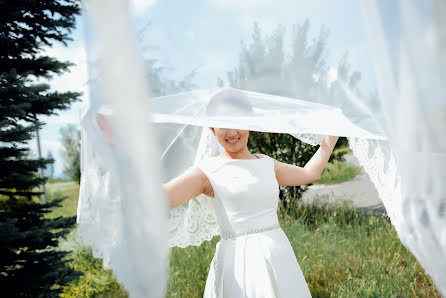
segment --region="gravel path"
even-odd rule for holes
[[[351,200],[354,207],[361,208],[383,210],[384,207],[373,184],[369,179],[368,175],[362,169],[361,173],[356,176],[353,180],[333,185],[311,185],[307,191],[302,195],[302,202],[310,204],[318,200],[322,203],[329,203],[327,202],[335,203],[344,200]],[[360,167],[358,160],[352,154],[345,155],[346,162]]]

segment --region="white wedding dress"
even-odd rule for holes
[[[208,157],[200,161],[197,165],[207,176],[213,188],[214,194],[214,204],[220,231],[221,239],[216,246],[216,251],[211,263],[203,297],[229,297],[233,298],[242,297],[312,297],[291,245],[286,235],[279,225],[277,211],[279,196],[279,189],[274,170],[274,160],[269,156],[262,154],[258,154],[259,159],[230,159],[222,157]]]

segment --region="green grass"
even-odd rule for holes
[[[312,293],[313,297],[440,297],[431,280],[409,251],[401,244],[394,229],[385,216],[366,214],[352,208],[346,204],[328,209],[323,206],[304,206],[298,203],[293,218],[281,214],[280,222],[289,239]],[[176,247],[170,250],[170,278],[168,291],[166,297],[202,297],[209,268],[219,237],[215,236],[211,241],[204,242],[201,246],[190,246],[184,249]],[[91,249],[85,247],[74,232],[62,243],[60,248],[72,250],[70,266],[84,272],[84,276],[64,289],[62,297],[127,297],[123,287],[116,282],[111,271],[103,269],[101,260],[93,259]],[[69,197],[54,214],[75,215],[77,204],[78,185],[74,183],[63,183],[49,186],[50,199],[59,194]]]
[[[352,180],[361,172],[361,168],[351,165],[347,163],[335,160],[328,163],[323,171],[319,180],[312,184],[323,184],[328,185],[340,183]]]
[[[69,263],[72,268],[76,270],[84,273],[80,278],[66,287],[60,296],[63,297],[126,297],[127,295],[122,285],[118,284],[115,279],[111,270],[104,270],[101,259],[94,259],[91,248],[84,245],[81,238],[76,234],[75,228],[66,239],[61,239],[59,249],[72,251],[68,259],[72,259]],[[48,200],[51,201],[56,198],[65,197],[66,199],[62,202],[60,207],[56,208],[47,216],[53,218],[61,216],[74,216],[77,212],[77,205],[79,193],[79,185],[77,182],[64,180],[60,181],[56,180],[46,184]]]
[[[48,200],[51,201],[55,198],[65,197],[65,200],[61,202],[61,207],[55,209],[47,216],[54,218],[61,216],[75,216],[77,212],[77,205],[79,193],[79,184],[73,181],[59,181],[52,183],[46,183],[47,194]]]
[[[51,184],[59,182],[71,182],[71,179],[69,178],[55,178],[49,177],[47,181],[47,183]]]
[[[296,220],[284,219],[284,230],[288,237],[311,290],[313,297],[440,297],[430,279],[412,255],[401,243],[392,225],[384,218],[371,215],[362,215],[353,209],[342,206],[330,211],[328,215],[315,217],[319,222],[310,221],[304,216]]]
[[[429,277],[411,254],[401,243],[393,227],[385,217],[369,214],[363,214],[345,204],[328,210],[323,207],[305,206],[299,205],[298,209],[299,219],[296,220],[288,216],[280,217],[281,225],[289,239],[308,284],[313,297],[440,297]],[[171,262],[170,269],[172,280],[169,286],[168,297],[199,297],[203,292],[210,262],[215,251],[215,245],[220,237],[214,237],[212,241],[204,243],[198,247],[191,246],[184,249],[174,247],[171,251]]]

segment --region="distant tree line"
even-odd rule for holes
[[[293,27],[291,33],[291,45],[288,49],[285,45],[285,29],[280,26],[269,36],[262,36],[261,27],[255,22],[251,40],[248,44],[242,42],[238,65],[232,70],[227,72],[226,83],[233,87],[246,90],[315,101],[342,96],[336,83],[330,83],[329,68],[326,61],[328,30],[325,26],[321,28],[319,35],[315,40],[309,37],[310,24],[308,20]],[[319,147],[304,143],[288,134],[257,132],[252,131],[250,135],[248,147],[253,151],[265,153],[280,161],[303,167],[313,155]],[[359,93],[358,84],[361,78],[360,72],[351,70],[346,53],[339,62],[337,69],[337,80],[347,84],[351,90]],[[286,210],[293,209],[296,203],[308,186],[299,186],[297,187],[281,187],[280,198],[282,203],[281,207]],[[335,148],[348,145],[346,138],[342,137],[338,140]],[[343,160],[343,151],[331,155],[330,161],[334,159]],[[217,83],[222,87],[225,83],[224,79],[218,78]]]

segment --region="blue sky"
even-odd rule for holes
[[[138,18],[140,22],[149,19],[152,23],[143,38],[147,43],[148,39],[160,48],[146,51],[148,56],[154,56],[161,59],[162,65],[177,70],[173,73],[181,75],[199,66],[198,80],[203,87],[213,87],[215,83],[215,73],[225,78],[225,73],[236,65],[240,48],[240,40],[249,41],[251,37],[253,23],[257,21],[265,33],[269,34],[275,30],[278,25],[283,25],[289,32],[293,24],[301,23],[308,18],[312,26],[312,36],[317,36],[322,25],[327,25],[331,32],[328,43],[330,48],[329,61],[334,65],[341,58],[345,51],[349,51],[352,64],[367,71],[371,71],[369,63],[363,59],[367,54],[367,48],[358,2],[353,0],[335,1],[283,1],[247,0],[243,1],[227,0],[214,0],[208,1],[204,4],[199,1],[176,1],[168,0],[157,2]]]
[[[269,34],[280,24],[289,32],[294,24],[302,23],[305,19],[309,19],[311,26],[311,36],[316,38],[322,25],[326,25],[330,31],[327,60],[329,65],[335,66],[347,49],[349,53],[349,60],[354,68],[362,72],[363,76],[362,89],[368,92],[374,87],[373,70],[358,1],[352,0],[322,1],[303,1],[289,0],[285,1],[253,0],[238,1],[234,0],[185,1],[161,0],[137,0],[132,4],[133,20],[137,31],[147,23],[152,23],[141,36],[144,57],[157,58],[162,66],[167,68],[166,76],[173,78],[180,78],[194,69],[199,69],[194,81],[200,88],[214,88],[218,77],[226,78],[226,72],[230,70],[237,64],[241,40],[250,41],[254,21],[258,22],[264,33]],[[65,60],[71,60],[78,65],[71,68],[71,72],[59,77],[55,77],[50,83],[54,90],[84,91],[84,99],[88,97],[86,54],[84,44],[85,23],[82,17],[78,17],[77,28],[73,33],[74,42],[69,43],[68,47],[57,45],[48,49],[46,54]],[[56,160],[55,168],[56,174],[62,173],[62,161],[59,153],[61,149],[59,128],[69,123],[79,125],[79,115],[82,103],[74,103],[70,110],[61,112],[59,116],[54,116],[42,118],[47,124],[41,133],[42,145],[42,152],[45,157],[50,149]],[[31,143],[34,155],[36,151],[35,139]]]

